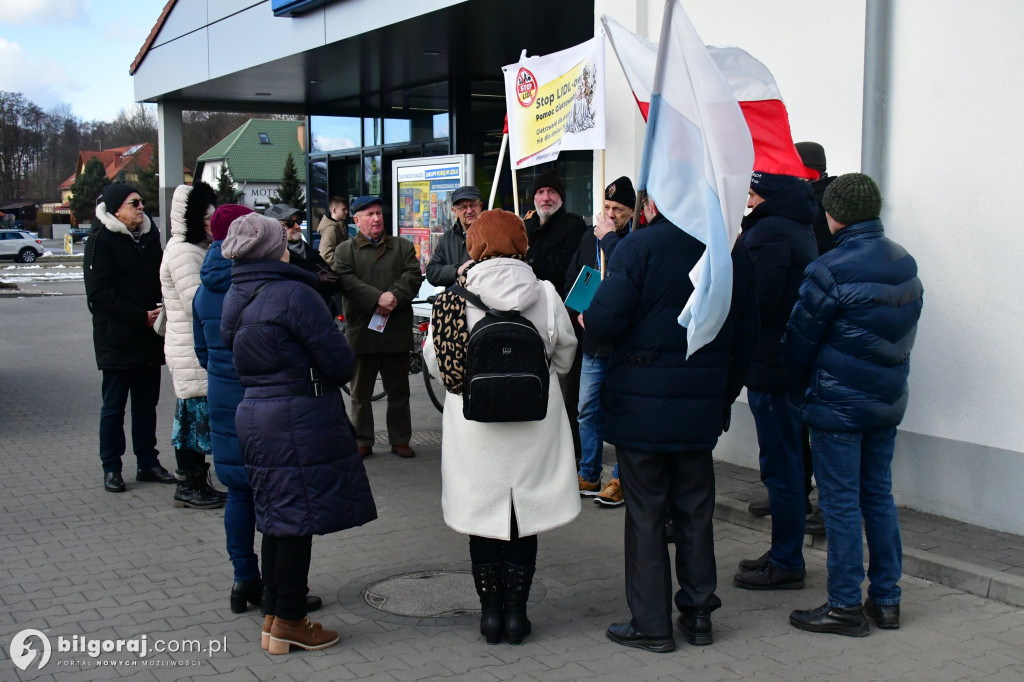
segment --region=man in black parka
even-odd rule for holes
[[[161,367],[164,363],[163,340],[153,329],[158,316],[161,293],[159,274],[162,252],[159,234],[144,211],[140,194],[127,184],[115,183],[105,188],[96,207],[92,230],[84,250],[84,280],[88,307],[92,314],[96,360],[103,375],[99,441],[105,491],[124,492],[126,488],[122,475],[122,456],[125,451],[124,412],[130,393],[133,449],[137,459],[137,480],[172,484],[177,481],[158,461],[156,430],[156,411],[160,390]]]
[[[757,329],[757,307],[749,256],[741,243],[732,250],[733,286],[729,315],[715,338],[688,357],[687,329],[678,324],[678,316],[695,289],[688,274],[704,253],[706,246],[659,214],[654,199],[648,199],[643,207],[650,223],[619,243],[602,282],[582,319],[587,333],[595,342],[613,346],[602,396],[605,413],[605,439],[618,447],[626,504],[625,537],[626,594],[633,620],[608,627],[607,636],[617,643],[656,652],[673,651],[670,564],[663,533],[666,506],[675,526],[678,626],[692,645],[712,644],[711,612],[719,607],[712,521],[715,505],[715,486],[712,453],[748,371]]]
[[[746,381],[748,400],[757,431],[761,477],[768,491],[772,520],[772,542],[770,551],[758,558],[743,561],[733,581],[737,587],[754,590],[799,589],[804,586],[805,566],[802,551],[806,506],[802,452],[800,443],[801,421],[798,409],[800,388],[787,375],[782,364],[781,339],[795,301],[804,269],[818,254],[811,224],[818,209],[810,183],[796,177],[755,171],[752,176],[747,206],[753,210],[743,220],[739,242],[746,247],[754,261],[760,320],[759,336],[750,373]]]

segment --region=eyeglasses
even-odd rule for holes
[[[482,206],[482,202],[478,201],[473,202],[461,202],[453,206],[453,210],[457,212],[461,213],[465,212],[470,209],[479,210]]]
[[[297,219],[293,218],[288,218],[284,223],[286,227],[294,227],[298,225],[299,225],[299,221]]]
[[[138,208],[144,205],[143,199],[138,198],[134,198],[123,203],[129,204],[136,208]]]

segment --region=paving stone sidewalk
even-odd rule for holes
[[[603,635],[608,623],[628,617],[622,580],[622,509],[604,509],[585,501],[579,520],[541,536],[537,576],[529,611],[535,630],[522,647],[485,645],[473,614],[442,618],[399,616],[375,608],[362,599],[364,589],[388,578],[416,572],[468,572],[468,540],[444,526],[440,506],[440,418],[413,381],[416,459],[401,460],[382,447],[366,463],[381,518],[363,528],[314,539],[310,586],[326,603],[317,618],[342,632],[342,643],[326,651],[272,656],[259,649],[257,611],[236,615],[227,609],[231,574],[225,551],[222,512],[172,509],[170,486],[129,482],[126,495],[103,492],[96,453],[100,378],[93,361],[89,320],[82,297],[0,299],[0,396],[0,680],[201,680],[483,680],[960,680],[1019,680],[1024,678],[1024,613],[1017,606],[928,580],[904,576],[903,628],[856,639],[799,632],[786,622],[790,609],[818,606],[825,598],[824,551],[807,547],[808,585],[803,591],[755,593],[735,589],[730,583],[737,561],[762,554],[769,540],[762,526],[742,521],[746,503],[757,491],[755,472],[719,465],[719,518],[715,527],[722,608],[714,613],[715,644],[691,648],[681,636],[676,653],[657,655],[613,645]],[[970,553],[970,542],[1005,545],[1007,558],[1020,549],[1019,538],[966,533],[960,523],[903,512],[905,547],[941,556],[958,536],[964,553],[947,559],[987,569]],[[58,639],[77,635],[92,640],[146,638],[150,646],[196,640],[208,648],[202,652],[90,655],[56,650]],[[25,628],[39,629],[54,645],[48,665],[21,672],[10,659],[10,639]],[[169,443],[173,398],[168,379],[160,402],[160,437],[166,466],[173,462]],[[1024,561],[998,572],[1015,577]]]

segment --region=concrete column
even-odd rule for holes
[[[177,186],[184,183],[182,130],[183,130],[182,114],[183,108],[179,103],[160,101],[158,105],[158,132],[160,216],[158,223],[165,244],[169,236],[169,217],[171,202],[174,190]]]

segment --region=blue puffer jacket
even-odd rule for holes
[[[784,358],[794,376],[808,379],[802,411],[805,423],[819,430],[846,432],[887,428],[900,424],[908,402],[909,359],[923,303],[923,287],[917,276],[917,264],[902,246],[885,238],[880,220],[873,220],[845,227],[835,235],[836,248],[808,265],[783,343]]]
[[[734,249],[732,306],[728,318],[716,338],[687,359],[687,330],[676,322],[693,289],[688,274],[704,252],[704,245],[659,215],[647,227],[637,230],[616,247],[615,254],[606,267],[606,275],[583,317],[586,331],[596,342],[613,346],[601,399],[605,412],[605,440],[616,445],[649,452],[712,451],[722,431],[723,419],[740,391],[748,371],[757,331],[757,313],[751,261],[741,244]]]
[[[253,491],[259,531],[279,537],[324,534],[362,525],[376,518],[376,509],[352,429],[338,387],[351,379],[356,358],[315,288],[317,276],[278,260],[237,261],[231,271],[232,283],[224,301],[221,331],[226,346],[234,352],[234,364],[245,393],[235,419],[239,442]],[[310,381],[312,369],[319,381]]]
[[[799,180],[756,206],[743,220],[743,229],[739,240],[748,250],[754,262],[760,324],[758,340],[746,385],[750,389],[767,392],[781,392],[795,388],[785,372],[781,349],[781,342],[806,266],[819,255],[811,223],[818,212],[814,192],[809,183]]]
[[[207,253],[200,272],[201,284],[193,300],[193,335],[196,354],[208,377],[208,399],[213,458],[218,479],[229,488],[249,491],[249,480],[238,444],[235,423],[235,411],[243,396],[243,389],[234,368],[232,353],[227,348],[221,335],[220,327],[223,302],[231,282],[232,261],[224,258],[221,252],[222,241],[215,241]]]

